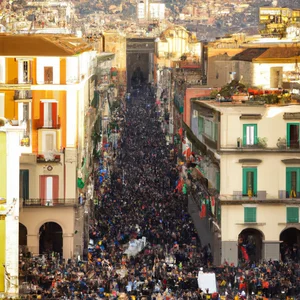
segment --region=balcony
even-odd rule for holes
[[[298,152],[300,148],[300,140],[296,139],[291,139],[288,141],[284,138],[279,138],[277,141],[276,145],[268,145],[267,143],[267,139],[265,138],[259,138],[258,136],[256,144],[246,145],[244,145],[241,139],[237,137],[237,141],[236,145],[229,145],[221,146],[221,147],[220,151],[227,152],[237,151],[242,152],[240,151],[247,152],[262,152],[260,151],[269,152],[287,152],[285,151],[291,152],[296,151]]]
[[[82,205],[79,200],[80,199],[72,198],[65,198],[51,199],[31,198],[29,199],[24,199],[23,202],[23,207],[53,207],[72,206],[77,206]]]
[[[32,91],[30,90],[15,90],[14,96],[14,100],[32,100]]]
[[[256,195],[252,197],[247,196],[242,194],[242,191],[233,191],[233,194],[224,194],[219,196],[220,202],[221,200],[222,205],[232,205],[255,204],[290,204],[300,204],[300,192],[298,192],[293,195],[287,191],[285,190],[278,190],[278,197],[276,196],[266,196],[268,195],[266,191],[257,191]]]
[[[38,163],[42,163],[49,162],[58,163],[62,161],[62,154],[53,152],[52,151],[44,154],[37,154],[36,161]]]

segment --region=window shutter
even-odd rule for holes
[[[53,177],[53,199],[56,200],[59,198],[59,176],[56,175],[51,177]]]
[[[44,103],[42,102],[40,102],[40,127],[44,127]]]
[[[287,223],[298,223],[299,221],[299,208],[297,207],[287,207]]]
[[[247,125],[243,125],[243,145],[247,145]]]
[[[52,127],[55,128],[57,127],[57,104],[58,103],[54,102],[50,105],[52,105]]]
[[[256,223],[256,207],[245,207],[244,210],[244,222],[247,223]]]
[[[46,198],[46,177],[48,177],[43,175],[41,176],[40,177],[40,198],[43,200],[47,199]]]

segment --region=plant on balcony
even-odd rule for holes
[[[267,148],[267,138],[265,137],[262,138],[258,137],[257,140],[257,146],[260,148]]]
[[[245,85],[241,83],[237,80],[233,80],[228,84],[227,84],[221,88],[221,90],[217,93],[224,97],[230,97],[233,95],[237,93],[247,93],[247,89]]]
[[[279,149],[285,149],[287,145],[286,139],[284,136],[283,138],[279,137],[277,141],[277,144],[276,144]]]

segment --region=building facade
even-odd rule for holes
[[[263,259],[279,260],[286,250],[299,244],[300,233],[299,220],[299,206],[300,188],[299,169],[300,165],[299,154],[299,115],[300,117],[298,105],[285,104],[281,105],[265,105],[257,103],[222,103],[214,101],[195,101],[193,108],[198,111],[198,116],[192,119],[192,129],[197,132],[200,139],[213,154],[214,158],[207,164],[205,172],[209,181],[215,186],[218,181],[217,173],[219,168],[221,219],[222,262],[237,263],[244,260],[259,261]],[[217,163],[218,168],[214,168]]]
[[[25,129],[20,139],[20,216],[20,244],[35,255],[51,251],[57,252],[66,259],[83,255],[85,232],[84,226],[87,213],[84,205],[88,195],[92,195],[92,182],[91,178],[92,156],[89,152],[91,141],[89,134],[90,125],[87,120],[94,112],[93,102],[97,101],[95,71],[97,65],[96,52],[91,50],[90,46],[80,39],[70,36],[37,35],[33,36],[11,35],[1,35],[1,43],[5,45],[0,52],[0,113],[15,125],[22,125]]]

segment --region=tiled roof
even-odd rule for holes
[[[57,56],[59,57],[76,55],[89,50],[93,48],[81,39],[74,36],[66,35],[20,35],[0,34],[0,56]]]
[[[264,59],[270,59],[279,58],[277,59],[284,58],[291,58],[295,57],[300,56],[300,47],[272,47],[270,48],[259,56],[259,59],[263,58]]]
[[[248,61],[250,62],[254,59],[261,56],[264,52],[268,50],[268,48],[249,48],[237,54],[230,59],[233,60],[244,61]]]

